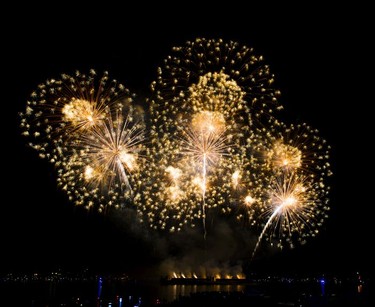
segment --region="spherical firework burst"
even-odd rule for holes
[[[328,217],[329,206],[328,205],[328,195],[329,189],[321,182],[317,182],[313,178],[294,172],[286,172],[277,174],[270,179],[270,184],[263,204],[262,213],[259,217],[263,222],[262,230],[252,255],[253,258],[261,241],[265,236],[273,245],[275,241],[277,246],[281,248],[287,243],[292,248],[296,242],[305,243],[307,238],[316,236],[325,219]]]
[[[246,198],[241,177],[250,177],[249,172],[256,167],[256,159],[251,160],[247,155],[251,151],[250,108],[244,98],[246,94],[236,82],[223,72],[207,72],[198,79],[196,83],[192,83],[178,99],[168,100],[159,96],[151,101],[151,142],[150,155],[152,162],[149,169],[143,174],[148,178],[158,178],[149,182],[137,200],[143,220],[148,222],[151,227],[176,231],[181,230],[185,224],[195,225],[201,219],[205,230],[206,209],[216,210],[223,213],[230,212],[235,204],[241,202]]]
[[[37,89],[32,93],[30,99],[27,103],[26,111],[20,114],[21,118],[21,127],[23,134],[30,138],[29,145],[39,152],[40,157],[46,158],[53,163],[60,161],[60,148],[71,138],[77,135],[84,134],[91,129],[99,124],[116,108],[116,104],[121,100],[128,100],[132,98],[128,90],[121,84],[114,80],[109,80],[108,73],[104,72],[103,76],[98,79],[94,70],[90,70],[89,74],[82,74],[78,71],[73,75],[62,74],[60,79],[49,79],[44,83],[39,85]]]
[[[193,41],[188,41],[184,46],[174,47],[172,54],[164,60],[164,66],[159,68],[157,81],[153,82],[152,86],[158,105],[169,104],[173,103],[177,108],[181,106],[182,101],[186,101],[186,97],[193,95],[191,87],[194,84],[198,84],[200,79],[207,74],[219,74],[227,76],[227,82],[224,84],[217,84],[217,90],[220,91],[220,86],[228,86],[230,81],[235,86],[240,88],[251,112],[252,119],[257,121],[267,119],[274,114],[275,110],[281,108],[278,102],[279,91],[273,87],[274,79],[274,75],[271,73],[269,65],[265,64],[263,56],[256,54],[253,49],[242,45],[236,42],[202,38],[198,38]]]
[[[258,144],[257,150],[263,162],[262,168],[271,173],[298,172],[313,177],[318,181],[324,181],[331,173],[329,160],[330,154],[330,147],[325,140],[319,135],[319,131],[304,123],[287,125],[276,120],[273,125],[259,129],[255,129],[254,138],[253,142]]]
[[[144,155],[145,147],[144,141],[145,137],[145,127],[142,110],[135,108],[131,105],[124,105],[122,110],[118,109],[114,115],[108,115],[101,124],[81,135],[72,141],[70,146],[66,148],[68,150],[58,170],[58,183],[76,205],[83,205],[88,209],[94,205],[101,211],[110,206],[117,208],[131,202],[139,187],[139,175],[145,166],[145,159]]]
[[[101,211],[109,205],[116,207],[130,201],[138,184],[137,176],[144,165],[141,161],[144,148],[143,142],[145,133],[144,114],[143,110],[133,104],[134,95],[121,84],[114,80],[109,80],[107,71],[97,80],[95,71],[91,70],[88,75],[78,72],[73,76],[62,74],[60,79],[51,79],[40,85],[36,91],[32,93],[31,100],[27,102],[26,112],[21,114],[21,126],[23,130],[23,134],[31,138],[30,145],[38,151],[41,158],[47,158],[54,163],[58,173],[58,183],[76,205],[83,205],[89,208],[95,206]]]
[[[260,166],[264,187],[258,195],[258,203],[250,207],[243,206],[245,213],[241,212],[239,217],[243,218],[247,215],[252,217],[256,215],[257,219],[252,219],[254,225],[258,225],[262,230],[253,253],[254,255],[263,237],[269,234],[267,238],[273,243],[277,241],[277,246],[282,247],[286,244],[292,246],[297,241],[304,243],[308,236],[314,236],[327,216],[329,187],[326,180],[331,174],[329,161],[330,147],[324,139],[320,137],[317,130],[306,124],[288,125],[276,121],[267,128],[255,129],[253,142],[260,145],[257,148],[258,155],[263,162],[260,162]]]

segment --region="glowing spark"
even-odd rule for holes
[[[182,173],[182,171],[180,169],[172,167],[173,166],[169,166],[166,168],[166,172],[170,174],[171,177],[174,182],[177,182],[180,177],[181,177]]]
[[[234,188],[236,188],[239,184],[241,178],[240,171],[236,170],[238,171],[235,171],[232,175],[232,183]]]
[[[174,203],[180,201],[184,196],[184,192],[177,186],[171,186],[167,188],[167,191],[169,195],[169,197]]]
[[[244,198],[246,199],[244,200],[246,205],[250,206],[250,205],[254,204],[256,200],[252,197],[252,196],[248,195]]]
[[[125,166],[129,171],[133,171],[136,167],[136,156],[133,154],[126,152],[130,149],[124,149],[120,148],[117,153],[118,157],[117,157],[119,161],[123,164],[125,164]]]
[[[101,171],[93,168],[92,166],[88,165],[85,167],[84,174],[84,178],[86,182],[88,182],[96,180],[100,180],[101,176]]]

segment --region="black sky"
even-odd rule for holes
[[[116,78],[141,97],[147,96],[149,84],[156,77],[156,68],[169,53],[171,47],[199,37],[229,39],[251,47],[264,56],[276,77],[276,83],[282,93],[281,101],[285,108],[284,120],[306,122],[317,128],[332,147],[331,161],[334,174],[330,181],[332,187],[330,216],[317,238],[292,251],[261,253],[263,257],[256,261],[257,268],[296,270],[325,270],[340,271],[369,270],[373,253],[370,252],[373,231],[371,210],[374,203],[372,194],[373,172],[371,147],[373,131],[369,108],[373,101],[370,53],[370,24],[365,8],[312,6],[290,8],[269,6],[250,10],[234,5],[228,8],[213,7],[209,10],[200,10],[198,6],[170,11],[153,8],[108,8],[83,11],[67,6],[46,13],[33,8],[24,8],[25,16],[15,10],[8,13],[14,17],[11,24],[2,24],[2,69],[2,134],[3,182],[2,186],[1,235],[2,260],[0,272],[43,270],[58,268],[76,269],[85,266],[107,270],[139,268],[160,262],[170,247],[164,238],[142,232],[141,236],[136,228],[129,229],[119,217],[100,216],[75,208],[57,188],[53,168],[26,145],[25,139],[20,135],[18,112],[23,111],[30,94],[38,84],[64,73],[72,73],[77,69],[83,72],[93,68],[100,72],[108,69],[111,78]]]

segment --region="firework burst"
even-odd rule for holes
[[[25,112],[21,114],[21,126],[24,135],[30,138],[29,145],[38,151],[40,157],[46,158],[55,165],[58,175],[58,184],[76,205],[83,205],[88,208],[95,206],[101,211],[108,206],[118,207],[129,201],[134,195],[133,187],[138,186],[137,175],[145,164],[141,162],[143,155],[145,130],[143,110],[132,103],[135,96],[115,80],[109,80],[107,71],[97,80],[95,71],[91,70],[88,75],[78,72],[73,76],[62,74],[60,80],[52,79],[43,84],[39,85],[37,90],[32,93]]]
[[[296,242],[305,243],[307,238],[316,236],[325,219],[328,217],[328,196],[329,188],[325,187],[321,182],[315,182],[313,178],[292,172],[287,172],[277,175],[271,178],[267,194],[264,201],[264,207],[259,219],[264,221],[262,230],[252,254],[253,259],[262,239],[266,237],[273,245],[276,240],[278,247],[282,248],[286,243],[292,248]]]
[[[97,206],[99,211],[111,206],[118,208],[130,203],[140,185],[139,174],[145,166],[145,143],[145,128],[142,113],[136,115],[136,109],[129,105],[126,112],[118,110],[114,115],[108,116],[100,125],[72,141],[64,160],[58,170],[58,183],[76,205],[82,205],[89,209],[93,206]]]
[[[256,54],[253,49],[246,46],[241,45],[237,42],[202,38],[198,38],[193,41],[188,41],[184,46],[174,47],[171,55],[164,60],[164,66],[159,68],[157,81],[153,82],[152,87],[161,106],[163,102],[167,104],[173,103],[178,108],[181,104],[181,100],[186,102],[186,96],[190,97],[194,96],[194,91],[191,87],[192,84],[199,84],[201,78],[209,74],[218,74],[228,76],[225,83],[216,83],[216,89],[218,92],[223,91],[222,87],[234,86],[240,88],[244,96],[243,98],[248,102],[247,107],[251,109],[252,118],[258,121],[273,115],[277,109],[282,108],[278,103],[279,90],[273,88],[274,76],[271,72],[269,65],[265,64],[263,56]],[[204,105],[205,100],[201,101]]]
[[[248,57],[235,53],[238,44],[201,40],[188,44],[187,49],[194,53],[203,46],[207,49],[207,57],[213,56],[209,49],[224,48],[235,58],[226,60],[227,70],[223,68],[222,62],[212,63],[197,71],[191,71],[191,78],[186,79],[187,71],[203,65],[190,63],[191,59],[167,58],[166,67],[160,71],[158,81],[153,84],[154,95],[150,103],[151,117],[151,168],[144,174],[149,178],[155,177],[159,180],[152,180],[145,188],[143,195],[139,197],[138,202],[141,216],[154,228],[166,229],[173,232],[181,230],[184,225],[189,224],[194,227],[198,220],[202,219],[204,228],[208,208],[223,213],[230,213],[235,205],[250,197],[243,187],[242,177],[252,177],[248,174],[256,168],[257,162],[254,156],[248,156],[252,151],[252,106],[244,99],[254,94],[253,104],[257,101],[255,92],[249,95],[245,90],[249,90],[249,80],[233,67]],[[262,67],[258,61],[255,67],[266,74],[259,81],[259,88],[265,86],[266,75],[270,77],[268,67]],[[269,95],[271,104],[276,105],[276,92],[269,88],[264,95]],[[178,55],[185,54],[184,48],[174,48]],[[250,57],[251,50],[243,49],[244,54]],[[170,88],[172,81],[176,85]],[[242,87],[237,83],[242,81]],[[188,63],[186,68],[183,63]],[[216,65],[220,65],[219,71]]]
[[[27,102],[27,106],[25,112],[21,113],[21,125],[22,133],[29,138],[29,145],[39,152],[40,157],[46,158],[53,163],[58,163],[60,159],[60,149],[73,137],[86,133],[101,123],[120,104],[124,101],[130,101],[132,96],[126,88],[115,80],[109,80],[108,73],[104,72],[103,77],[97,78],[96,71],[92,70],[87,74],[83,74],[77,71],[74,76],[65,74],[62,74],[60,79],[49,79],[44,83],[39,85]]]
[[[276,116],[281,107],[278,103],[279,91],[273,87],[274,77],[264,59],[252,49],[232,41],[198,38],[172,50],[172,54],[165,59],[163,66],[158,69],[157,78],[151,85],[152,94],[149,100],[149,134],[147,147],[145,141],[146,127],[144,111],[133,103],[135,95],[115,80],[110,80],[106,71],[99,79],[93,69],[87,74],[63,75],[58,79],[49,79],[32,93],[25,111],[20,114],[22,133],[27,136],[31,147],[38,151],[40,157],[47,159],[56,166],[58,184],[75,204],[104,211],[110,207],[135,206],[141,221],[153,228],[172,232],[181,231],[184,227],[202,225],[206,237],[206,218],[221,214],[234,217],[245,226],[259,230],[259,237],[252,254],[252,259],[264,238],[280,247],[291,246],[317,234],[329,211],[327,177],[331,175],[329,160],[330,148],[317,130],[306,124],[288,125],[280,122]]]
[[[328,177],[332,174],[328,160],[330,156],[330,147],[324,139],[319,136],[319,131],[306,124],[288,125],[276,121],[267,128],[255,129],[253,143],[258,145],[256,150],[260,163],[259,174],[262,179],[261,184],[264,188],[259,190],[257,202],[250,206],[243,206],[237,218],[255,217],[252,224],[262,229],[257,243],[253,253],[253,257],[261,242],[264,237],[281,248],[287,245],[293,247],[296,242],[305,243],[307,238],[315,235],[322,224],[328,213],[328,197],[329,187],[327,183]]]
[[[257,141],[263,145],[262,153],[265,165],[263,166],[274,173],[281,172],[290,172],[297,171],[316,178],[322,180],[331,175],[329,160],[330,154],[330,148],[325,139],[319,136],[319,131],[304,123],[287,125],[276,121],[276,124],[271,126],[267,129],[264,129],[256,134],[261,135],[264,139]]]

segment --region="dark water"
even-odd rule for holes
[[[0,283],[0,306],[50,307],[65,306],[125,307],[132,306],[243,306],[373,306],[368,284],[358,284],[354,282],[331,280],[330,281],[316,280],[297,282],[289,280],[267,280],[234,284],[163,284],[158,281],[114,280],[102,279],[83,281],[4,281]]]

